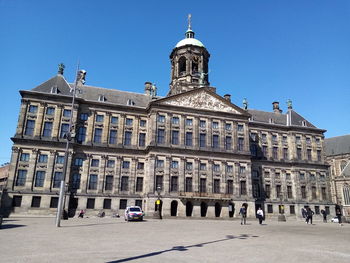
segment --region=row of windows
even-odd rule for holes
[[[27,178],[27,170],[23,170],[19,169],[18,172],[17,177],[15,183],[16,186],[25,186],[25,185]],[[46,172],[44,171],[37,171],[35,176],[34,185],[36,187],[42,187],[44,186],[45,176]],[[62,172],[54,172],[53,180],[52,184],[52,188],[59,188],[63,177],[62,176]]]
[[[256,132],[252,132],[250,133],[250,137],[253,141],[257,141],[258,137],[258,135]],[[267,139],[268,134],[264,133],[262,133],[261,136],[261,140],[263,143],[267,143],[268,140]],[[281,135],[273,134],[272,133],[271,138],[273,143],[277,143],[278,141],[278,136],[280,136]],[[282,135],[282,143],[286,144],[288,141],[288,136],[286,135]],[[295,138],[296,143],[299,144],[301,143],[301,138],[303,138],[299,135],[296,135]],[[312,137],[308,137],[307,136],[305,140],[307,144],[311,144]],[[320,138],[316,137],[315,140],[316,144],[318,144],[319,145],[321,141]]]
[[[276,184],[275,189],[276,198],[284,197],[282,191],[282,187],[281,185],[277,185]],[[259,186],[255,183],[253,181],[253,196],[256,197],[260,197],[261,195],[260,191],[258,190]],[[265,188],[265,197],[270,199],[271,195],[271,185],[266,183]],[[292,186],[287,186],[287,192],[285,197],[289,199],[293,199],[293,195]],[[301,198],[306,199],[307,195],[306,186],[301,186],[300,188],[300,192]],[[316,186],[312,186],[311,189],[311,198],[313,199],[317,199],[317,190]],[[327,198],[326,187],[321,187],[321,194],[322,200],[327,200]]]
[[[38,158],[38,163],[47,163],[48,161],[48,155],[46,154],[40,154]],[[20,157],[20,161],[25,162],[29,162],[30,156],[30,154],[28,153],[21,153]],[[56,164],[63,164],[64,162],[64,156],[58,155],[56,157]]]

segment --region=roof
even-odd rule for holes
[[[350,135],[346,135],[342,136],[339,136],[325,139],[325,152],[327,156],[337,155],[350,153]]]
[[[182,40],[177,43],[175,47],[176,48],[187,45],[191,45],[195,46],[204,47],[203,43],[200,41],[194,38],[186,38]]]

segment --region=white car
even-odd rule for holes
[[[130,206],[126,208],[124,216],[126,222],[127,221],[138,220],[142,221],[143,219],[144,214],[142,210],[139,206]]]
[[[331,222],[335,223],[339,223],[338,217],[333,217],[331,220]]]

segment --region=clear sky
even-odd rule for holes
[[[278,101],[285,112],[287,99],[291,99],[295,110],[316,126],[327,130],[326,138],[350,133],[350,0],[296,0],[292,1],[274,0],[191,1],[187,0],[161,1],[66,0],[55,1],[41,0],[0,0],[0,30],[1,34],[0,49],[1,102],[0,129],[0,164],[9,161],[12,143],[10,139],[15,133],[20,105],[19,89],[29,90],[57,74],[57,65],[62,62],[66,65],[65,78],[73,83],[77,61],[87,72],[86,84],[102,87],[143,93],[145,80],[157,83],[159,95],[164,96],[168,90],[170,78],[170,67],[169,56],[176,43],[182,39],[187,28],[187,14],[192,13],[192,27],[196,34],[196,38],[203,42],[211,55],[209,64],[211,85],[216,87],[219,95],[232,94],[232,102],[241,107],[243,98],[248,98],[249,108],[272,111],[272,101]]]

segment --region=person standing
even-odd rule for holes
[[[341,210],[339,206],[336,206],[336,217],[338,218],[338,222],[341,227],[342,225],[342,217],[341,219],[342,215]]]
[[[327,223],[327,212],[326,211],[322,209],[321,212],[321,213],[323,217],[323,222],[326,223]]]
[[[309,206],[306,210],[307,216],[306,221],[308,225],[309,221],[312,226],[313,215],[315,213],[312,211],[310,207]]]
[[[247,216],[246,208],[243,204],[242,207],[240,209],[239,213],[241,216],[241,225],[246,224],[246,214]]]
[[[259,220],[259,224],[261,225],[264,217],[264,213],[262,209],[261,208],[260,206],[257,212],[257,215]]]

